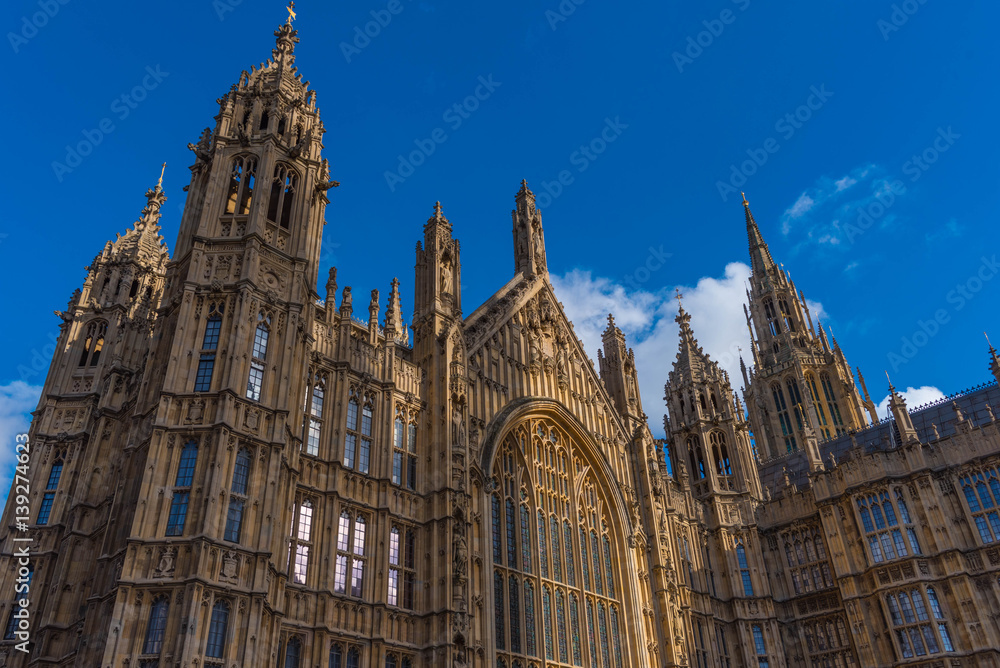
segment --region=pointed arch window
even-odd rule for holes
[[[54,462],[50,470],[42,500],[36,520],[36,525],[46,525],[49,520],[56,493],[64,466],[63,461],[60,459]]]
[[[496,646],[498,650],[503,650],[506,648],[504,603],[504,578],[502,572],[497,569],[494,573],[494,608],[496,639]]]
[[[700,441],[695,434],[687,438],[687,445],[691,467],[691,474],[696,481],[703,480],[707,475],[705,467],[705,463]]]
[[[194,389],[195,392],[205,392],[210,391],[217,349],[221,332],[222,321],[221,306],[217,308],[213,305],[213,313],[207,318]]]
[[[12,607],[3,638],[5,640],[11,640],[15,639],[15,633],[18,629],[21,612],[24,608],[20,605],[20,599],[18,599]],[[32,563],[27,566],[27,574],[22,583],[25,587],[25,591],[30,591],[31,583],[33,576],[34,568],[34,564]]]
[[[359,514],[355,515],[351,512],[343,510],[339,518],[337,541],[337,553],[335,565],[335,572],[334,593],[347,593],[355,597],[361,597],[363,593],[364,576],[367,558],[365,553],[367,525],[365,516]],[[350,574],[350,587],[348,590],[348,574]]]
[[[773,302],[770,298],[765,298],[763,304],[766,318],[771,336],[777,336],[781,331],[780,321],[778,319]]]
[[[721,478],[727,478],[732,475],[732,469],[724,433],[718,430],[715,430],[710,433],[710,442],[712,446],[712,452],[715,462],[717,475]]]
[[[556,591],[556,624],[558,644],[559,661],[566,664],[569,660],[566,626],[565,596],[561,588]]]
[[[541,575],[547,578],[549,575],[548,563],[545,516],[543,511],[539,509],[537,517],[539,550],[539,556]]]
[[[416,486],[416,466],[417,462],[415,437],[416,433],[416,424],[411,421],[407,423],[405,419],[405,414],[401,410],[394,421],[393,446],[392,483],[398,485],[404,485],[409,489],[414,490]]]
[[[397,526],[392,526],[390,530],[389,551],[389,577],[387,603],[392,606],[399,605],[405,609],[413,609],[413,587],[415,579],[414,562],[414,553],[415,537],[412,529],[402,529]],[[402,591],[402,596],[400,600],[400,587]]]
[[[524,583],[525,630],[525,637],[526,653],[531,656],[537,656],[536,641],[535,630],[536,630],[534,609],[535,611],[534,588],[532,582],[526,579]]]
[[[996,468],[991,467],[984,470],[963,475],[959,480],[965,498],[977,528],[981,540],[985,545],[1000,540],[1000,492],[1000,482]]]
[[[163,596],[155,599],[151,605],[142,651],[142,655],[159,655],[162,649],[166,629],[169,606],[168,598]]]
[[[563,533],[566,555],[567,583],[571,586],[575,586],[574,552],[572,541],[572,536],[573,532],[568,520],[564,520],[563,525]]]
[[[208,658],[216,658],[220,659],[224,658],[228,629],[228,625],[230,614],[230,607],[228,601],[221,600],[216,602],[213,608],[210,622],[208,638],[206,646],[205,655]]]
[[[782,317],[785,323],[786,329],[790,332],[795,332],[795,325],[787,302],[784,298],[778,301]]]
[[[235,215],[248,215],[252,204],[256,174],[257,164],[256,158],[252,156],[239,156],[233,159],[230,178],[225,213]]]
[[[297,522],[294,529],[291,542],[290,555],[293,584],[305,584],[308,571],[309,554],[312,545],[311,532],[313,517],[313,505],[310,499],[305,499],[299,505]]]
[[[500,509],[501,506],[499,494],[494,493],[491,498],[492,535],[493,561],[496,564],[502,564],[502,544],[501,533],[502,531]]]
[[[772,383],[771,388],[772,394],[787,452],[791,452],[797,449],[797,445],[784,394],[779,383]]]
[[[542,588],[543,614],[543,624],[545,644],[545,658],[548,660],[554,660],[553,636],[551,621],[552,612],[550,588],[544,584]]]
[[[521,642],[520,627],[521,621],[519,605],[520,595],[519,580],[514,576],[509,576],[509,599],[508,603],[510,614],[510,651],[517,653],[521,653]]]
[[[297,186],[297,174],[287,165],[280,163],[275,166],[274,175],[272,180],[267,217],[269,221],[277,224],[282,228],[289,229],[294,199]]]
[[[358,430],[358,418],[360,409],[360,405],[352,388],[350,397],[347,407],[347,420],[343,460],[344,468],[353,469],[355,465],[357,452]]]
[[[521,548],[522,552],[521,559],[522,570],[526,573],[532,573],[531,562],[531,532],[530,528],[531,522],[530,512],[526,504],[521,504],[520,509],[520,532]]]
[[[882,491],[875,494],[862,495],[855,500],[873,563],[905,557],[912,553],[921,554],[915,526],[907,526],[910,515],[904,504],[900,514],[904,519],[904,524],[900,525],[891,497],[887,491]],[[897,498],[897,504],[902,497],[901,493]]]
[[[837,434],[842,433],[844,424],[839,407],[834,388],[829,375],[826,371],[820,374],[821,383],[829,411],[834,424],[837,428]]]
[[[301,648],[301,642],[296,636],[288,641],[286,647],[284,668],[299,668],[300,664]]]
[[[225,541],[240,543],[242,521],[247,500],[247,492],[251,462],[251,456],[248,448],[242,446],[237,453],[230,492],[230,498],[224,537]]]
[[[553,576],[555,580],[562,582],[562,553],[560,547],[560,537],[559,522],[555,515],[550,516],[550,522],[552,546],[552,556]]]
[[[805,413],[797,381],[790,378],[785,381],[789,394],[789,398],[792,404],[797,425],[799,430],[809,426],[808,418]]]
[[[95,321],[88,324],[79,362],[79,367],[92,367],[97,366],[101,355],[107,330],[107,322],[103,321]]]
[[[325,396],[325,377],[318,375],[312,384],[306,388],[309,399],[308,410],[305,420],[306,424],[305,445],[306,454],[314,456],[318,455],[323,423],[323,415]]]
[[[828,422],[825,408],[817,387],[815,376],[812,374],[805,374],[807,388],[809,389],[820,424],[821,433],[825,439],[830,439],[832,435]]]
[[[761,626],[757,625],[752,625],[752,635],[755,649],[758,660],[758,668],[769,668],[769,663],[767,654],[767,650]]]
[[[258,323],[255,331],[246,396],[253,401],[260,401],[270,329],[271,316],[260,313],[258,317]]]
[[[735,547],[739,570],[743,588],[743,595],[747,597],[755,596],[745,548],[741,539],[737,539]]]
[[[601,654],[604,666],[611,666],[609,638],[607,628],[606,610],[604,603],[598,603],[598,624],[601,649]]]
[[[197,458],[198,448],[194,441],[189,441],[183,446],[176,476],[173,495],[167,523],[166,536],[178,536],[182,535],[186,519]]]

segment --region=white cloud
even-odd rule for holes
[[[938,400],[946,397],[938,388],[931,386],[923,386],[918,388],[909,387],[904,391],[899,392],[905,400],[908,410],[912,410],[929,402]],[[887,416],[889,411],[888,407],[890,398],[888,394],[878,403],[877,408],[878,415],[881,417]]]
[[[838,193],[849,188],[857,183],[857,179],[854,178],[849,175],[847,175],[835,181],[834,184]]]
[[[867,203],[873,198],[876,187],[887,188],[887,182],[879,183],[875,176],[881,171],[876,165],[865,165],[851,170],[841,177],[836,179],[826,176],[819,177],[810,187],[805,190],[791,206],[786,209],[781,218],[783,234],[788,235],[796,227],[809,241],[808,245],[813,246],[812,240],[817,240],[821,243],[835,246],[840,244],[841,233],[838,220],[828,221],[838,213],[853,213],[858,205]],[[873,193],[855,202],[843,203],[844,193],[865,180],[872,176],[871,188]]]
[[[816,202],[807,192],[803,192],[795,203],[790,208],[785,211],[783,218],[783,231],[786,235],[790,228],[790,221],[799,218],[807,213],[812,209]]]
[[[36,408],[42,388],[19,380],[0,386],[0,507],[4,506],[13,478],[15,462],[15,438],[17,434],[26,433],[31,419],[30,412]]]
[[[627,345],[635,349],[643,407],[649,418],[650,427],[655,434],[662,436],[663,388],[678,351],[678,326],[674,320],[678,311],[674,286],[653,291],[631,290],[604,277],[594,277],[589,271],[573,270],[563,275],[550,277],[557,295],[590,357],[596,361],[596,350],[602,346],[601,336],[607,325],[607,313],[614,313],[615,321],[627,336]],[[696,337],[706,353],[728,372],[733,389],[739,392],[744,383],[739,366],[740,348],[745,360],[752,360],[749,335],[743,310],[750,269],[745,263],[734,262],[727,264],[722,277],[701,277],[694,286],[680,286],[684,308],[691,315],[691,325]],[[820,302],[808,302],[814,322],[826,315]]]

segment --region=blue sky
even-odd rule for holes
[[[995,32],[1000,6],[986,1],[775,3],[747,0],[694,3],[632,3],[515,0],[501,5],[433,0],[298,3],[298,69],[317,91],[334,178],[341,181],[328,208],[322,275],[332,263],[357,295],[401,279],[405,312],[412,308],[413,249],[435,200],[440,200],[463,246],[463,296],[467,314],[513,275],[509,211],[522,177],[542,198],[550,272],[592,358],[608,310],[615,310],[638,355],[646,408],[654,431],[661,431],[662,386],[676,350],[674,289],[683,289],[696,334],[709,352],[734,373],[738,347],[747,350],[741,305],[748,258],[740,190],[745,190],[767,241],[855,364],[862,367],[877,402],[885,393],[884,368],[917,402],[988,380],[984,329],[1000,342],[997,269],[998,145]],[[83,3],[78,0],[16,1],[3,9],[8,94],[1,100],[6,127],[0,250],[8,287],[0,295],[8,324],[0,333],[0,437],[12,452],[14,433],[36,401],[61,309],[104,243],[133,223],[166,160],[164,235],[173,248],[193,155],[184,147],[215,121],[216,101],[245,70],[268,57],[285,10],[280,2]],[[399,162],[438,136],[411,175]],[[66,147],[93,143],[90,153],[71,167]],[[452,108],[477,92],[476,108],[459,116]]]

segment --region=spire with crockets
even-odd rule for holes
[[[849,365],[839,345],[831,345],[819,322],[814,326],[808,301],[781,264],[775,262],[751,211],[745,196],[743,202],[747,229],[751,266],[746,313],[751,336],[754,368],[745,374],[746,387],[744,394],[762,458],[770,458],[801,449],[807,450],[811,468],[822,466],[815,444],[866,425],[865,406]]]

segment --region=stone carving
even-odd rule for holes
[[[161,550],[159,562],[154,572],[154,577],[168,577],[172,576],[175,569],[176,548],[172,547],[168,547]]]

